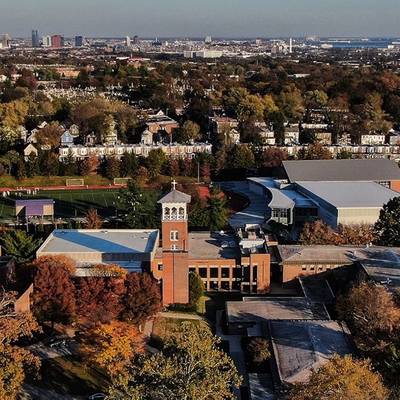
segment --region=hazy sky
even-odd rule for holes
[[[165,0],[0,0],[0,33],[7,32],[15,36],[29,36],[32,28],[38,29],[42,33],[59,33],[67,35],[81,34],[88,36],[121,36],[138,34],[143,37],[164,36],[182,36],[201,37],[208,35],[223,37],[260,37],[317,35],[324,36],[400,36],[400,0]]]

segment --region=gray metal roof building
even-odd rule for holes
[[[373,181],[377,182],[400,180],[400,169],[396,162],[386,159],[351,159],[347,160],[303,160],[283,161],[283,166],[285,170],[287,177],[290,182],[305,181]]]

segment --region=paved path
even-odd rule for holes
[[[237,193],[248,198],[250,204],[245,209],[231,216],[229,223],[234,229],[241,227],[247,224],[263,224],[265,221],[265,217],[267,210],[267,206],[265,198],[249,190],[249,185],[247,181],[231,181],[218,183],[218,184],[222,189],[236,193]]]
[[[229,342],[229,352],[231,357],[234,362],[239,373],[243,379],[242,385],[248,386],[248,376],[246,370],[245,361],[243,351],[241,345],[241,341],[242,337],[239,335],[225,335],[223,332],[221,323],[223,310],[218,310],[216,314],[216,336],[220,337],[223,340]],[[241,399],[240,390],[235,389],[234,393],[239,400]]]
[[[170,318],[180,319],[193,320],[204,320],[204,318],[198,315],[194,314],[187,313],[173,312],[161,312],[157,314],[159,317]]]

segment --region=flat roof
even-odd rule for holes
[[[158,230],[131,230],[128,229],[124,230],[54,230],[39,249],[37,254],[50,253],[92,253],[97,252],[111,254],[129,254],[148,253],[153,252],[158,244],[158,240],[159,234]]]
[[[348,160],[299,160],[283,161],[283,166],[290,182],[305,181],[377,181],[400,180],[400,169],[395,161],[384,159],[350,159]]]
[[[277,248],[280,259],[283,263],[292,263],[296,264],[307,263],[334,263],[351,264],[356,261],[374,260],[376,262],[381,262],[384,260],[392,258],[394,254],[400,256],[400,248],[393,248],[373,246],[369,247],[363,246],[344,246],[322,245],[303,246],[301,245],[278,245]]]
[[[243,323],[254,323],[272,320],[302,320],[325,319],[330,319],[324,306],[312,303],[303,297],[279,297],[275,298],[269,297],[261,298],[244,298],[242,302],[238,301],[234,301],[226,302],[226,307],[228,323],[234,323],[238,324]]]
[[[240,251],[237,239],[233,234],[202,232],[189,232],[189,255],[190,259],[237,259],[240,255]]]
[[[316,320],[312,321],[269,321],[269,330],[278,373],[281,382],[291,383],[306,382],[309,378],[313,370],[317,370],[335,354],[343,356],[347,354],[351,354],[354,350],[351,341],[349,332],[346,326],[331,320]]]
[[[374,182],[332,182],[318,181],[312,182],[298,181],[296,182],[300,189],[305,189],[306,191],[337,208],[380,208],[389,201],[394,198],[400,196],[400,194]]]

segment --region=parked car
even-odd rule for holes
[[[102,393],[96,393],[88,397],[88,400],[103,400],[107,398],[106,394]]]

